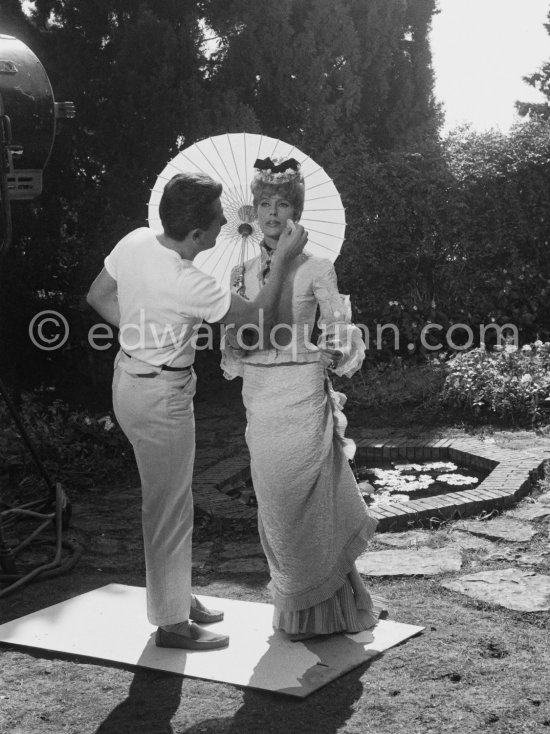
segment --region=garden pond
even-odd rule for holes
[[[490,470],[468,467],[451,461],[420,461],[416,462],[394,461],[380,462],[353,468],[359,488],[368,506],[374,507],[392,502],[407,502],[414,499],[425,498],[477,487],[489,474]],[[250,507],[256,507],[257,503],[251,478],[226,491],[228,495]]]

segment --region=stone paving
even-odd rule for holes
[[[461,521],[455,524],[457,530],[464,530],[472,534],[487,538],[491,540],[506,540],[516,542],[526,542],[531,540],[537,533],[537,529],[528,524],[505,516],[487,522],[479,520]]]
[[[544,575],[514,567],[502,569],[486,571],[452,580],[442,581],[441,585],[447,589],[465,594],[479,601],[487,602],[521,612],[550,611],[550,576]]]
[[[503,432],[483,441],[456,431],[448,437],[406,436],[398,431],[389,431],[385,441],[375,437],[372,431],[363,430],[351,435],[357,440],[359,457],[456,460],[494,468],[491,474],[476,490],[449,493],[440,507],[422,507],[422,500],[408,503],[406,524],[395,522],[404,512],[379,512],[379,530],[370,549],[357,560],[360,571],[365,577],[434,576],[449,593],[460,593],[480,601],[524,612],[550,611],[550,529],[550,491],[535,498],[520,499],[530,492],[536,479],[543,474],[544,462],[550,458],[549,439],[537,439],[533,433]],[[194,482],[195,503],[202,509],[222,519],[255,519],[257,510],[231,498],[227,492],[242,485],[249,475],[248,456],[244,446],[244,416],[228,413],[223,416],[214,414],[203,418],[199,431],[207,430],[209,436],[223,435],[222,454],[202,449],[199,437],[198,452],[198,470]],[[215,563],[215,567],[234,574],[257,573],[267,577],[267,564],[259,543],[226,543],[221,550],[210,543],[194,548],[194,563],[203,568]],[[439,530],[411,528],[411,521],[431,521],[439,508],[446,522],[434,524]],[[452,521],[468,514],[482,516],[477,519]],[[458,575],[465,565],[477,572]],[[404,527],[410,527],[404,532],[382,532]]]
[[[451,591],[462,593],[472,598],[518,611],[550,611],[550,576],[541,571],[550,571],[550,516],[545,522],[529,520],[520,521],[510,516],[510,511],[501,516],[484,520],[461,521],[453,524],[451,530],[423,531],[413,530],[402,533],[391,533],[375,537],[375,544],[394,545],[399,550],[367,551],[358,560],[359,571],[366,576],[419,576],[448,575],[440,579],[441,586]],[[448,578],[449,573],[458,571],[466,559],[472,567],[482,565],[486,569],[473,574]],[[550,499],[550,492],[546,492],[534,501],[527,497],[521,504],[522,511],[537,503],[546,504]],[[514,564],[504,568],[494,566],[502,562]]]
[[[435,550],[431,548],[372,551],[363,554],[357,561],[357,566],[360,573],[365,576],[383,576],[394,575],[391,571],[399,571],[398,575],[433,575],[460,570],[462,563],[462,558],[459,550],[447,547]]]

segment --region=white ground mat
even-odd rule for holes
[[[225,611],[224,621],[207,627],[230,635],[230,645],[225,649],[199,652],[155,647],[154,639],[155,628],[146,621],[145,588],[111,584],[25,616],[0,626],[0,642],[53,651],[172,672],[187,676],[251,687],[299,697],[304,697],[380,653],[419,633],[424,628],[386,620],[380,621],[374,631],[348,635],[335,635],[292,643],[284,633],[274,631],[272,627],[273,608],[270,604],[256,603],[198,595],[206,605]]]

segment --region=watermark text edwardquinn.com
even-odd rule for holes
[[[274,324],[268,331],[264,327],[263,313],[260,313],[259,324],[246,324],[237,329],[231,324],[203,324],[193,327],[191,335],[188,326],[178,327],[168,324],[160,328],[158,324],[147,321],[145,313],[142,309],[138,323],[125,323],[118,332],[118,340],[122,349],[130,352],[137,349],[164,348],[173,345],[178,347],[188,340],[197,351],[213,349],[215,330],[219,330],[221,345],[228,339],[231,345],[246,350],[273,348],[287,351],[307,349],[316,350],[318,344],[322,346],[336,343],[344,349],[351,344],[353,329],[343,322],[319,326],[315,344],[311,340],[311,328],[307,325]],[[461,351],[471,348],[477,340],[483,344],[488,336],[498,344],[506,342],[519,346],[518,328],[512,324],[479,324],[477,334],[469,324],[457,323],[447,327],[436,323],[427,323],[420,331],[420,342],[423,348],[432,352],[447,348],[452,350]],[[70,338],[70,326],[65,316],[54,310],[45,310],[36,314],[29,323],[28,332],[31,341],[39,350],[52,352],[63,348]],[[393,342],[393,348],[397,351],[403,346],[399,327],[392,323],[377,324],[371,328],[356,322],[355,327],[360,333],[368,349],[381,350]],[[107,323],[97,323],[88,330],[87,339],[89,346],[96,351],[105,351],[111,348],[117,331]],[[407,348],[412,349],[414,345],[407,343]]]

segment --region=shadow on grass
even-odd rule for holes
[[[122,734],[126,733],[139,734],[173,734],[174,730],[171,725],[171,721],[179,707],[182,693],[183,677],[178,675],[141,670],[137,670],[130,686],[127,698],[115,707],[112,711],[96,730],[95,734]]]
[[[187,727],[177,724],[177,712],[182,702],[182,691],[184,680],[182,676],[145,670],[136,670],[126,699],[116,706],[93,734],[228,734],[257,734],[262,731],[271,734],[287,734],[297,732],[301,734],[337,734],[353,714],[355,706],[363,694],[363,685],[361,679],[373,661],[368,661],[304,699],[300,699],[247,688],[243,692],[242,705],[233,716],[204,718]],[[192,710],[181,711],[187,720],[192,719],[199,713],[216,712],[217,698],[208,696],[209,683],[205,680],[205,696],[199,711],[194,716]]]
[[[342,729],[354,713],[355,704],[360,700],[363,693],[363,686],[361,679],[373,661],[368,661],[312,694],[304,700],[252,689],[244,689],[242,705],[232,717],[206,719],[187,728],[174,730],[179,734],[257,734],[261,732],[272,734],[287,734],[297,732],[301,734],[334,734]]]

